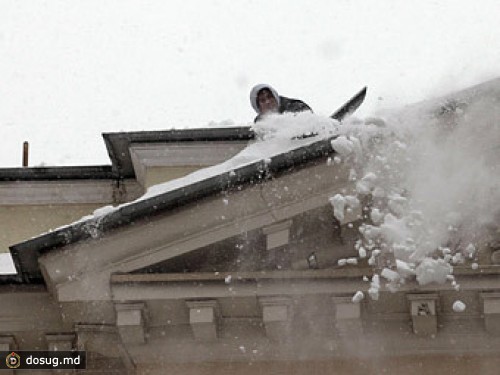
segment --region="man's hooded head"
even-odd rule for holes
[[[280,99],[278,94],[274,88],[269,85],[265,84],[258,84],[252,88],[250,94],[250,98],[251,104],[255,111],[259,114],[275,110],[276,112],[279,107],[280,103]]]

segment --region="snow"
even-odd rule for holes
[[[0,274],[5,275],[12,274],[16,274],[16,270],[10,253],[0,253]]]
[[[344,197],[340,194],[336,194],[334,197],[330,198],[330,203],[332,204],[334,211],[334,215],[341,223],[344,219],[344,209],[346,201],[345,201]]]
[[[417,280],[421,285],[425,285],[431,283],[435,283],[442,284],[446,282],[447,276],[451,274],[453,270],[452,266],[443,259],[438,259],[426,258],[422,260],[415,270]]]
[[[371,299],[374,300],[378,300],[379,296],[380,282],[379,275],[374,275],[370,284],[370,288],[368,289],[368,293]]]
[[[353,297],[352,296],[352,301],[353,303],[357,303],[361,302],[364,298],[364,293],[361,291],[357,291]]]
[[[356,258],[352,257],[351,257],[347,259],[346,258],[346,263],[350,265],[356,265],[358,264],[358,260]]]
[[[465,303],[459,300],[458,300],[454,302],[452,307],[454,311],[460,313],[465,311],[466,307]]]
[[[373,208],[370,213],[370,217],[375,224],[377,224],[381,222],[384,217],[384,216],[378,208]]]
[[[400,277],[400,274],[397,272],[387,268],[384,268],[381,272],[381,276],[387,279],[388,281],[393,282],[398,281]]]
[[[348,139],[344,136],[341,136],[331,141],[331,145],[334,150],[340,155],[343,157],[345,157],[349,155],[353,152],[354,148],[353,142]]]

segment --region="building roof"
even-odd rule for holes
[[[285,173],[290,173],[294,168],[307,165],[317,159],[334,153],[331,143],[332,138],[324,139],[274,156],[268,160],[260,160],[208,178],[141,200],[124,205],[103,217],[93,218],[72,224],[9,247],[18,273],[16,281],[24,283],[42,283],[43,279],[38,263],[39,256],[52,250],[91,238],[94,231],[88,228],[97,229],[101,234],[117,228],[131,224],[139,220],[150,217],[169,210],[183,206],[194,201],[243,186],[258,183]],[[243,131],[244,137],[250,137],[250,133]],[[240,133],[235,132],[233,136],[238,137]],[[213,136],[217,133],[207,132]]]

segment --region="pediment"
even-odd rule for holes
[[[357,256],[353,246],[358,228],[357,222],[352,223],[352,227],[341,225],[334,217],[331,208],[329,204],[297,215],[284,222],[246,232],[226,239],[130,272],[134,274],[196,273],[215,273],[299,270],[336,267],[338,259]],[[275,227],[282,230],[283,242],[278,244],[270,243],[269,237],[276,233]]]
[[[353,182],[349,180],[349,166],[340,164],[333,166],[326,162],[326,157],[315,162],[270,179],[207,197],[171,210],[152,215],[130,225],[108,232],[94,240],[80,241],[39,257],[40,268],[50,289],[64,291],[62,285],[81,285],[80,290],[85,292],[88,284],[98,280],[107,283],[112,273],[176,273],[252,271],[286,269],[304,269],[308,267],[307,259],[310,254],[317,253],[321,268],[333,266],[340,257],[355,256],[353,243],[347,240],[342,228],[335,229],[335,221],[329,199],[338,192],[349,193],[355,189]],[[266,229],[287,221],[291,223],[288,243],[270,249],[266,244]],[[76,298],[76,288],[71,286],[63,298]],[[355,221],[357,216],[353,215],[348,221]]]

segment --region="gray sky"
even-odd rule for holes
[[[369,85],[369,95],[357,114],[363,116],[372,115],[382,108],[397,106],[460,89],[500,75],[500,29],[498,25],[499,1],[405,1],[395,0],[361,1],[250,0],[114,1],[32,1],[0,0],[0,167],[20,166],[22,142],[27,139],[31,145],[30,165],[71,165],[110,164],[100,133],[105,132],[215,126],[211,122],[233,121],[235,125],[248,125],[255,115],[249,103],[248,92],[255,83],[271,83],[282,95],[304,99],[318,114],[329,114],[364,85]]]

